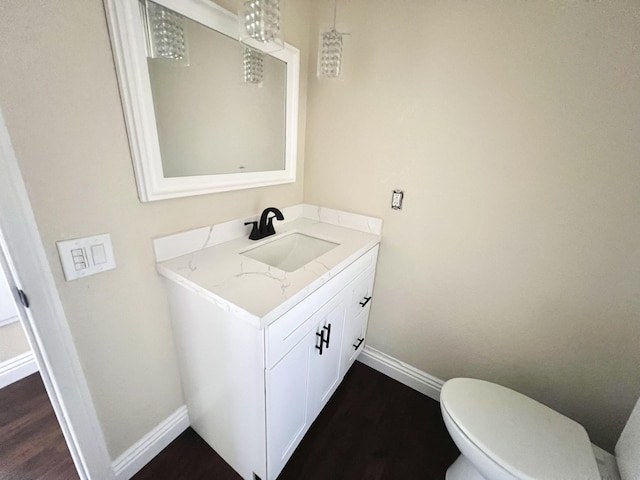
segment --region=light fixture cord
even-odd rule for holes
[[[336,28],[337,8],[337,0],[334,0],[334,8],[333,25],[333,29],[335,32]]]

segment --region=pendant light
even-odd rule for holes
[[[336,31],[337,4],[337,0],[334,0],[334,6],[333,25],[330,30],[320,33],[317,66],[317,74],[318,78],[339,78],[342,70],[343,36],[349,34]]]

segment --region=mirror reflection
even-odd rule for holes
[[[260,85],[243,82],[243,61],[244,47],[234,39],[185,17],[180,16],[185,42],[186,58],[147,58],[164,177],[174,177],[283,170],[285,166],[286,63],[268,54],[264,55],[264,79]]]

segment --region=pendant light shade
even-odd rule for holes
[[[248,39],[264,44],[263,49],[267,51],[283,48],[284,44],[282,37],[281,27],[280,6],[279,0],[242,0],[240,10],[238,17],[241,23],[240,28],[240,41],[246,44]]]
[[[334,6],[333,25],[330,30],[320,33],[318,50],[317,73],[318,78],[339,78],[341,74],[342,68],[343,42],[343,37],[348,34],[340,32],[336,30],[337,0],[334,0]]]
[[[184,18],[183,16],[156,3],[146,0],[144,4],[144,14],[146,26],[148,51],[149,58],[158,58],[172,60],[188,66],[188,54]]]

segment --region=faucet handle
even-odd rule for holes
[[[258,221],[252,221],[248,222],[244,223],[245,226],[249,225],[253,225],[252,228],[251,232],[249,236],[249,239],[253,240],[257,240],[261,238],[259,231],[258,225]]]

